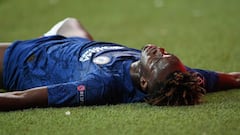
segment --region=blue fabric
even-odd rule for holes
[[[89,105],[115,104],[124,103],[143,102],[146,95],[141,91],[133,86],[133,83],[130,76],[130,67],[131,63],[140,59],[140,52],[141,51],[113,43],[91,41],[81,38],[67,38],[60,36],[51,36],[31,40],[21,41],[17,41],[10,46],[7,50],[4,57],[4,87],[9,90],[23,90],[40,86],[48,86],[48,100],[49,106],[66,106]],[[216,82],[218,78],[215,72],[204,70],[188,68],[189,72],[199,73],[203,80],[205,89],[213,90]]]
[[[198,69],[192,69],[188,67],[187,66],[188,71],[198,73],[203,81],[203,87],[208,91],[206,92],[211,92],[215,90],[216,90],[216,84],[219,78],[217,73],[213,71]]]
[[[80,38],[67,38],[60,36],[52,36],[50,37],[45,37],[37,39],[24,41],[17,41],[10,47],[8,49],[5,55],[4,66],[4,86],[10,90],[23,90],[40,86],[47,86],[49,95],[48,100],[50,106],[64,106],[87,105],[111,104],[135,102],[142,102],[145,96],[146,95],[134,87],[129,72],[131,63],[139,59],[140,55],[140,51],[122,46],[117,44],[91,41]],[[84,86],[84,90],[78,89]]]

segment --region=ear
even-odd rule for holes
[[[145,79],[147,78],[141,77],[140,78],[140,85],[142,90],[145,91],[146,91],[148,84],[147,80]]]

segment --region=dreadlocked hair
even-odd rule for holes
[[[170,74],[164,82],[160,83],[160,89],[156,89],[151,91],[149,94],[149,96],[144,100],[151,105],[166,106],[174,106],[189,105],[193,105],[198,104],[202,102],[202,98],[206,92],[206,91],[199,83],[199,79],[196,74],[191,73],[187,72],[178,72],[178,71]]]

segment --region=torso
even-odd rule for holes
[[[21,72],[18,76],[19,79],[16,84],[11,85],[15,87],[9,89],[26,89],[34,87],[52,85],[57,84],[84,80],[90,76],[97,76],[98,78],[102,78],[104,84],[109,85],[114,91],[113,95],[116,95],[120,93],[127,94],[136,94],[136,90],[142,97],[143,94],[134,88],[133,83],[132,85],[130,74],[129,72],[131,63],[139,59],[140,55],[140,51],[135,49],[128,48],[121,45],[110,43],[90,41],[84,39],[78,38],[65,38],[61,37],[64,39],[58,40],[52,40],[48,43],[46,42],[41,45],[37,45],[27,53],[24,61],[22,61],[24,64]],[[132,102],[128,100],[134,100],[136,99],[123,98],[124,102]],[[33,42],[38,43],[39,41],[35,41]],[[109,88],[106,90],[111,91]]]

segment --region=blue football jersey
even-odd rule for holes
[[[22,90],[42,86],[48,86],[48,102],[50,106],[66,106],[89,105],[113,104],[122,103],[127,103],[144,101],[145,94],[133,86],[133,85],[130,75],[130,66],[132,62],[139,60],[141,51],[112,43],[91,41],[81,38],[67,38],[60,36],[51,36],[32,40],[20,41],[15,42],[7,51],[5,55],[4,68],[4,85],[7,89],[14,90]]]
[[[134,86],[130,74],[130,69],[131,63],[140,59],[140,50],[129,48],[118,44],[112,43],[92,41],[81,38],[67,38],[60,36],[50,36],[31,40],[19,41],[14,42],[6,51],[4,57],[4,74],[3,72],[4,87],[9,90],[25,90],[31,88],[42,86],[47,86],[48,90],[48,102],[49,106],[67,106],[90,105],[116,104],[121,103],[125,103],[142,102],[147,95],[135,87]],[[210,71],[198,69],[192,69],[187,67],[188,71],[198,74],[199,79],[199,83],[209,91],[213,90],[218,79],[217,73]]]

